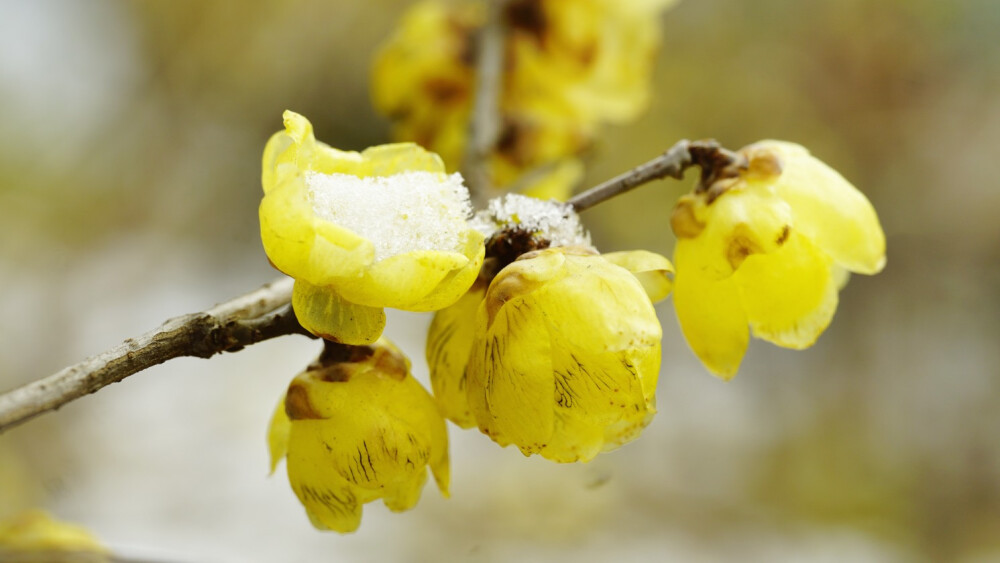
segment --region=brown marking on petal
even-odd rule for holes
[[[776,240],[776,245],[781,246],[787,241],[790,236],[791,232],[791,227],[788,225],[784,225],[781,232]]]
[[[506,24],[513,30],[523,32],[532,37],[541,44],[544,40],[546,30],[548,26],[548,21],[540,0],[515,0],[508,3],[504,13]]]
[[[346,382],[350,380],[354,370],[349,363],[337,363],[319,369],[315,371],[316,377],[322,381],[331,383]]]
[[[752,254],[759,253],[763,250],[759,244],[753,239],[745,225],[739,225],[730,236],[726,246],[726,257],[729,263],[734,270],[738,269],[745,259]]]
[[[675,236],[682,238],[692,239],[697,237],[705,229],[706,225],[697,219],[694,210],[695,203],[692,199],[682,198],[677,204],[671,216],[670,223]]]
[[[599,47],[595,40],[590,42],[578,49],[574,50],[574,54],[582,66],[588,67],[596,60]]]
[[[468,89],[466,85],[449,79],[438,77],[432,77],[423,82],[423,89],[434,102],[442,104],[451,104],[458,103],[468,98]]]
[[[508,160],[513,164],[520,167],[526,166],[530,161],[533,152],[530,146],[530,128],[526,123],[509,118],[504,118],[500,132],[495,143],[495,150],[498,155]]]
[[[401,355],[387,348],[379,348],[376,352],[373,366],[378,375],[401,381],[405,379],[408,373],[408,369],[406,359]]]
[[[307,389],[301,384],[293,383],[289,388],[286,394],[285,401],[285,410],[287,415],[290,420],[323,419],[314,409],[309,401]]]
[[[778,154],[767,148],[757,145],[751,145],[739,151],[745,155],[749,161],[748,169],[745,173],[745,177],[749,180],[755,180],[760,181],[773,179],[780,175],[783,171],[783,164],[781,159]]]
[[[372,346],[366,345],[355,346],[341,343],[335,340],[324,337],[325,341],[323,351],[317,360],[310,368],[313,369],[337,363],[351,362],[354,363],[362,361],[370,357],[374,354],[375,350]]]

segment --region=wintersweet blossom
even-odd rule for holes
[[[678,239],[673,260],[677,269],[673,297],[680,326],[691,348],[710,371],[725,380],[735,376],[749,341],[748,327],[756,337],[786,348],[802,349],[811,346],[831,321],[838,303],[838,293],[849,273],[876,274],[885,266],[885,238],[875,211],[867,198],[844,178],[797,144],[778,141],[762,141],[739,150],[750,164],[734,178],[727,178],[679,199],[670,223]]]
[[[261,235],[265,251],[274,267],[296,279],[292,302],[299,321],[308,330],[327,339],[348,344],[374,343],[384,329],[384,307],[428,312],[448,306],[464,294],[476,278],[484,254],[483,235],[465,223],[471,211],[466,188],[457,174],[447,175],[439,157],[411,143],[383,145],[359,153],[339,151],[315,140],[311,124],[302,116],[287,110],[284,115],[285,130],[272,136],[265,147],[262,177],[264,196],[260,206]]]
[[[614,449],[638,436],[655,414],[655,389],[659,371],[661,329],[649,298],[662,299],[669,291],[669,261],[652,253],[615,253],[608,258],[587,247],[556,247],[524,254],[497,274],[484,294],[478,290],[437,315],[428,338],[428,356],[435,393],[445,415],[462,427],[476,426],[503,447],[514,443],[525,455],[536,454],[558,462],[588,461],[601,452]]]
[[[268,437],[273,472],[280,459],[287,456],[288,475],[292,488],[304,506],[314,527],[352,533],[360,524],[363,504],[380,499],[393,511],[409,510],[417,503],[430,467],[442,495],[448,496],[449,475],[447,434],[444,421],[431,397],[411,375],[409,360],[388,341],[381,340],[371,346],[358,347],[329,344],[320,359],[293,380],[273,416]]]
[[[674,2],[670,0],[517,0],[506,3],[502,16],[505,30],[502,88],[498,100],[501,130],[487,159],[494,185],[514,186],[527,171],[539,178],[551,173],[553,177],[545,182],[547,189],[559,186],[556,192],[536,191],[531,195],[555,195],[564,200],[571,186],[572,158],[591,145],[601,124],[627,122],[637,117],[648,105],[654,56],[659,44],[658,14]],[[415,141],[441,154],[450,169],[458,169],[465,154],[469,118],[476,90],[475,37],[487,20],[481,2],[428,0],[416,4],[404,15],[394,35],[382,47],[373,64],[372,91],[375,107],[393,121],[395,138]]]

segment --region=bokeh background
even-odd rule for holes
[[[737,379],[727,384],[710,377],[684,345],[669,301],[658,306],[665,332],[658,416],[638,441],[586,465],[557,465],[498,448],[479,434],[452,429],[453,498],[444,501],[429,484],[417,509],[400,515],[370,504],[360,532],[345,537],[313,531],[280,470],[268,479],[264,436],[269,416],[288,380],[316,354],[316,343],[293,336],[212,360],[175,359],[0,436],[0,517],[34,505],[86,526],[124,555],[176,562],[657,560],[672,561],[1000,561],[1000,62],[1000,4],[993,0],[685,0],[663,17],[664,38],[650,111],[633,125],[608,128],[588,160],[588,183],[595,183],[650,158],[681,138],[715,137],[732,149],[765,137],[799,141],[850,179],[875,203],[888,237],[888,267],[880,276],[853,278],[843,293],[835,321],[813,349],[797,353],[754,342]],[[322,139],[339,148],[359,149],[388,140],[388,123],[370,108],[369,59],[408,3],[400,0],[245,2],[0,0],[0,389],[28,382],[152,328],[168,317],[206,308],[275,278],[260,247],[257,225],[261,149],[287,107],[309,116]],[[668,219],[673,200],[690,187],[690,181],[657,183],[584,214],[600,248],[672,251]],[[412,356],[418,378],[427,379],[422,350],[427,315],[392,315],[388,333]]]

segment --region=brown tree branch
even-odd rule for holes
[[[611,198],[629,191],[651,181],[668,177],[682,179],[685,171],[692,166],[701,166],[702,174],[698,189],[706,188],[720,178],[732,176],[738,170],[746,168],[746,159],[741,155],[723,148],[715,140],[690,141],[682,139],[661,155],[573,197],[567,202],[577,212],[585,210]]]
[[[126,339],[122,344],[44,378],[0,395],[0,433],[45,412],[57,409],[64,404],[123,379],[133,374],[177,357],[187,356],[207,358],[222,352],[235,352],[251,344],[288,334],[308,334],[299,324],[290,306],[292,280],[286,277],[203,312],[190,314],[168,320],[156,329],[139,337]]]
[[[501,127],[500,100],[503,83],[505,24],[503,14],[507,0],[487,0],[487,11],[486,22],[474,37],[476,57],[476,89],[469,124],[468,138],[463,165],[464,177],[476,202],[492,196],[493,183],[488,164],[490,155],[500,135]]]

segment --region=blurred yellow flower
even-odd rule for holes
[[[446,390],[437,396],[448,416],[461,427],[475,424],[501,446],[514,443],[525,455],[536,454],[558,462],[588,461],[602,451],[612,450],[637,437],[655,413],[654,394],[659,371],[661,329],[650,300],[664,298],[669,290],[669,261],[653,253],[616,253],[610,260],[585,247],[559,247],[526,253],[499,272],[481,300],[478,293],[439,313],[429,337],[428,355],[435,388]],[[650,296],[628,266],[640,275],[662,280],[649,284]],[[477,302],[478,309],[472,322],[471,306]]]
[[[72,554],[74,561],[91,562],[110,561],[108,550],[92,535],[85,529],[77,525],[56,520],[43,510],[28,510],[0,523],[0,561],[39,561],[56,559],[56,553]]]
[[[315,527],[344,533],[356,530],[360,524],[362,505],[380,498],[393,511],[408,510],[417,503],[430,468],[443,495],[447,497],[449,483],[448,444],[445,424],[432,398],[410,374],[409,360],[388,341],[381,340],[373,345],[358,347],[330,344],[318,361],[293,380],[273,416],[268,435],[272,472],[282,457],[287,457],[288,474],[291,485]]]
[[[373,61],[371,78],[374,107],[393,121],[393,137],[399,140],[412,141],[440,155],[450,170],[457,170],[462,160],[475,80],[473,44],[472,38],[477,28],[483,25],[485,13],[480,2],[446,2],[431,0],[415,3],[403,16],[395,33],[380,49]]]
[[[680,198],[670,223],[678,238],[674,259],[676,266],[674,301],[678,319],[689,345],[710,371],[725,380],[735,376],[748,344],[748,325],[755,336],[786,348],[802,349],[811,346],[831,321],[837,306],[839,289],[846,283],[848,272],[875,274],[885,266],[885,237],[873,207],[860,191],[802,147],[788,142],[764,141],[739,150],[750,164],[738,177],[721,180],[715,185]]]
[[[516,182],[521,174],[580,153],[591,144],[601,123],[623,123],[637,117],[648,105],[653,59],[659,43],[658,13],[675,2],[671,0],[517,0],[506,3],[503,16],[507,32],[504,46],[505,60],[499,104],[502,128],[489,161],[494,185],[507,186]],[[376,108],[393,120],[395,138],[414,141],[441,154],[449,169],[458,169],[464,155],[468,121],[475,89],[475,33],[486,22],[482,2],[420,1],[404,16],[395,34],[384,45],[373,63],[372,94]]]
[[[439,157],[412,144],[392,144],[370,148],[361,153],[339,151],[315,140],[310,123],[299,114],[284,112],[285,130],[272,136],[264,151],[262,179],[264,194],[260,207],[261,238],[272,265],[295,279],[293,306],[301,324],[313,333],[333,341],[354,344],[374,343],[384,326],[383,306],[417,311],[439,310],[461,297],[476,278],[483,258],[483,235],[465,223],[471,211],[466,190],[457,174],[448,176]]]

